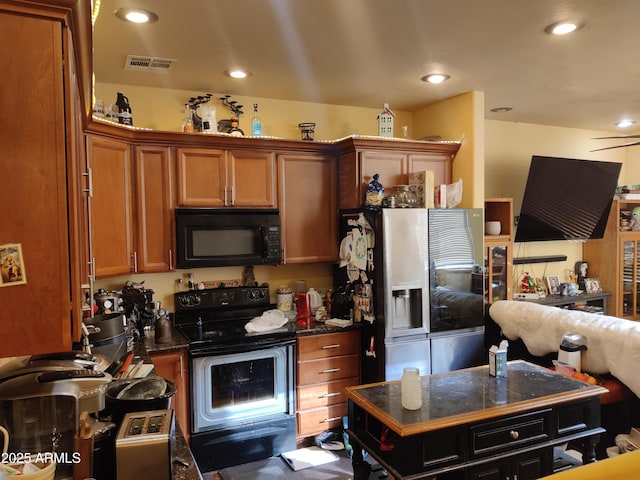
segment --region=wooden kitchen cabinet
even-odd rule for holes
[[[88,163],[91,175],[90,216],[91,250],[94,263],[95,276],[99,278],[132,273],[135,267],[134,250],[134,221],[131,146],[125,142],[89,135],[87,139]]]
[[[299,337],[297,341],[297,431],[298,443],[303,442],[304,438],[316,435],[330,429],[342,427],[342,419],[347,413],[346,397],[344,389],[349,386],[358,385],[360,381],[360,330],[349,330],[351,331],[303,336]]]
[[[0,353],[2,357],[70,350],[73,337],[77,335],[81,314],[78,309],[83,300],[79,282],[87,282],[82,276],[81,260],[73,256],[82,249],[80,237],[69,238],[77,233],[75,219],[71,223],[67,213],[78,213],[67,194],[81,179],[74,169],[79,161],[70,134],[78,126],[71,114],[77,112],[78,87],[75,83],[75,66],[70,32],[71,2],[61,6],[52,1],[48,6],[4,1],[0,3],[0,61],[5,65],[0,92],[0,143],[2,147],[2,185],[0,197],[3,207],[3,220],[0,229],[0,263],[2,272],[0,336],[3,340]],[[19,263],[9,276],[8,256]]]
[[[185,148],[177,148],[177,179],[178,205],[182,207],[276,207],[275,157],[271,151],[236,149],[227,150],[204,148]]]
[[[173,214],[174,204],[174,162],[172,149],[166,146],[135,146],[134,155],[136,226],[135,258],[137,262],[137,272],[167,272],[175,269],[174,248],[174,218]]]
[[[156,374],[175,383],[176,387],[176,393],[172,400],[176,420],[179,424],[182,432],[187,440],[189,440],[190,427],[189,414],[189,391],[188,368],[188,357],[186,349],[164,352],[155,352],[150,354]]]
[[[336,188],[336,162],[333,156],[303,153],[278,154],[278,190],[282,237],[282,263],[311,263],[335,261],[338,257],[337,226],[338,213],[336,206],[337,193]]]
[[[399,141],[350,137],[337,143],[339,159],[339,208],[358,208],[363,204],[367,187],[374,174],[379,174],[379,181],[385,188],[385,194],[392,194],[394,185],[408,184],[408,173],[430,170],[434,171],[434,181],[435,185],[451,183],[452,161],[460,146],[458,142],[443,142]]]
[[[640,201],[634,200],[614,199],[609,214],[605,231],[602,239],[589,240],[583,244],[583,258],[588,264],[587,278],[597,278],[603,291],[611,292],[608,303],[608,314],[624,319],[640,321],[640,232],[630,230],[629,221],[633,209],[640,206]]]

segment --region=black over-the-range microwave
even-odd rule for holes
[[[176,232],[177,268],[188,268],[255,265],[278,265],[281,260],[281,236],[279,211],[275,209],[205,208],[183,208],[175,210]]]

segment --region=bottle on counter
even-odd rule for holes
[[[261,120],[258,114],[258,104],[253,104],[253,108],[252,129],[252,135],[255,136],[261,136],[262,134],[262,127]]]
[[[129,103],[128,98],[122,93],[118,91],[117,96],[116,104],[118,108],[118,120],[120,124],[131,126],[133,125],[132,114],[132,110]]]
[[[422,407],[422,385],[418,367],[405,367],[403,370],[403,374],[401,380],[401,399],[403,408],[410,410],[416,410]]]
[[[190,290],[194,290],[195,288],[195,283],[193,273],[190,273],[188,279],[188,289]]]
[[[183,133],[192,133],[194,132],[194,128],[193,117],[191,109],[189,105],[185,103],[185,116],[182,123],[182,129]]]

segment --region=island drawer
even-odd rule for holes
[[[551,437],[552,409],[545,409],[509,418],[480,424],[470,427],[472,443],[472,456],[478,456],[492,454],[498,451],[509,450],[524,445],[545,440]]]
[[[358,353],[360,349],[360,332],[357,330],[325,334],[302,336],[297,339],[298,348],[297,352],[298,356],[298,360],[310,360],[322,358],[326,358]]]

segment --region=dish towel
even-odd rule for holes
[[[245,325],[245,330],[250,333],[263,332],[279,328],[286,324],[288,320],[284,315],[282,311],[275,309],[264,312],[260,317],[255,317]]]

